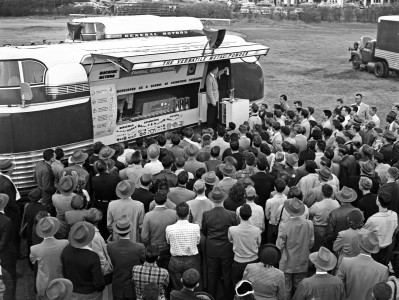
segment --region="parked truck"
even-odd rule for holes
[[[394,72],[399,75],[399,16],[383,16],[378,19],[378,24],[377,37],[376,39],[366,36],[362,37],[359,42],[355,42],[353,48],[349,48],[350,54],[350,59],[353,69],[357,70],[364,69],[370,72],[374,72],[375,75],[380,78],[385,78],[389,77],[390,72]]]

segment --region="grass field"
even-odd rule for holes
[[[364,35],[376,36],[377,24],[345,23],[330,23],[308,24],[298,21],[273,21],[265,19],[263,22],[251,23],[240,21],[233,24],[229,29],[245,36],[247,40],[261,43],[270,47],[270,53],[261,59],[265,77],[265,100],[270,103],[276,102],[280,94],[287,94],[289,101],[300,100],[307,106],[311,105],[317,108],[325,108],[335,106],[335,99],[342,98],[349,104],[354,102],[354,95],[359,92],[364,95],[364,101],[369,104],[376,104],[380,111],[378,114],[383,120],[390,109],[392,103],[399,100],[399,78],[378,79],[372,74],[352,70],[349,61],[349,54],[347,50],[354,42]],[[8,43],[17,44],[29,44],[33,41],[39,43],[44,39],[57,43],[66,37],[66,19],[29,19],[11,18],[9,19],[0,19],[0,44]]]

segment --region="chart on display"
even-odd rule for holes
[[[117,111],[117,98],[116,89],[114,84],[110,84],[108,85],[95,86],[90,88],[92,110],[93,128],[93,132],[94,138],[98,138],[108,136],[113,134],[116,127]]]

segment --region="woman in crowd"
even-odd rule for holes
[[[245,186],[243,182],[239,181],[233,185],[229,192],[229,197],[225,200],[224,205],[225,209],[236,212],[234,211],[238,210],[236,209],[246,203],[245,198]]]
[[[74,209],[65,212],[65,217],[67,224],[71,227],[76,223],[84,220],[87,212],[87,202],[86,197],[87,196],[78,194],[73,197],[71,203],[71,207]]]

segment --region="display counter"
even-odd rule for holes
[[[223,98],[221,102],[220,113],[220,117],[221,123],[227,126],[231,122],[236,124],[237,128],[242,124],[249,119],[249,99],[239,99],[235,98],[232,102],[227,98]]]

